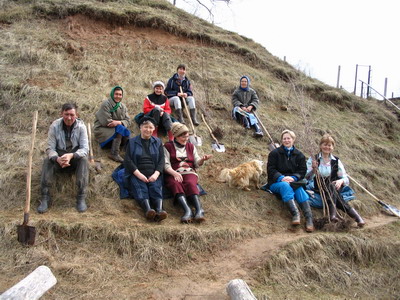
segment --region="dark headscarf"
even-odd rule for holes
[[[244,91],[248,91],[249,90],[250,82],[250,78],[247,76],[245,75],[241,77],[239,83],[239,85],[240,89]],[[247,86],[246,88],[242,88],[241,85],[241,80],[244,78],[248,79],[247,80]]]

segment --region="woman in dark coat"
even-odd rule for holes
[[[124,163],[125,171],[125,177],[129,192],[143,209],[148,220],[160,221],[167,218],[167,214],[162,207],[163,196],[162,189],[162,174],[165,162],[164,157],[164,152],[162,143],[160,139],[152,136],[155,126],[155,120],[149,117],[143,117],[140,121],[140,135],[130,139],[127,145]]]
[[[193,219],[198,222],[204,221],[204,211],[201,204],[199,196],[199,190],[197,186],[198,180],[198,175],[195,169],[203,165],[204,161],[210,159],[213,155],[205,155],[201,157],[198,154],[195,146],[188,141],[189,135],[189,130],[185,125],[178,122],[174,122],[171,130],[174,136],[174,141],[167,142],[164,146],[165,160],[165,185],[171,192],[174,196],[175,201],[183,208],[184,214],[181,218],[181,223],[189,223]],[[188,204],[192,204],[195,209],[194,215]]]
[[[300,225],[300,214],[296,204],[296,200],[302,210],[306,219],[306,231],[310,232],[314,231],[312,212],[308,200],[309,199],[308,195],[304,190],[299,181],[303,179],[307,171],[305,157],[294,145],[296,136],[291,130],[284,130],[281,135],[281,146],[270,153],[268,157],[267,174],[268,172],[268,184],[269,188],[272,192],[280,195],[283,201],[289,209],[292,215],[292,225]]]

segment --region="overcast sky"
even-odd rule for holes
[[[228,6],[222,2],[217,3],[213,10],[214,14],[214,24],[221,27],[248,37],[261,44],[274,55],[282,59],[286,58],[289,63],[313,77],[333,86],[337,85],[338,66],[341,65],[340,85],[347,90],[352,92],[354,88],[356,66],[358,63],[358,79],[368,82],[368,66],[371,65],[371,84],[379,93],[384,94],[384,81],[388,78],[387,97],[400,96],[400,84],[399,9],[396,0],[279,0],[232,0]],[[196,0],[177,0],[177,6],[206,19],[209,15],[198,5],[191,5],[187,3],[196,3]],[[205,4],[210,5],[210,0],[200,0]],[[358,95],[361,84],[357,82]],[[380,99],[378,95],[373,95]]]

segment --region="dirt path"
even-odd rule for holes
[[[156,280],[163,282],[157,286],[157,290],[150,290],[151,295],[149,299],[167,299],[171,300],[186,299],[229,299],[225,290],[228,282],[233,279],[242,279],[251,284],[250,272],[257,268],[261,263],[266,261],[269,255],[275,252],[283,246],[292,242],[311,235],[301,231],[295,232],[287,232],[272,234],[265,237],[245,240],[229,251],[225,251],[221,252],[209,260],[205,260],[189,264],[179,269],[171,271]],[[364,230],[384,225],[397,220],[397,218],[382,215],[377,217],[366,219],[367,225]]]

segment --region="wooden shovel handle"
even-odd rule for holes
[[[189,120],[193,131],[193,135],[196,135],[195,130],[195,128],[192,121],[189,110],[188,109],[186,102],[186,100],[183,96],[182,98],[182,101],[184,105],[185,111]],[[179,86],[180,90],[180,93],[183,93],[182,88],[183,87]]]
[[[32,130],[31,141],[31,145],[28,156],[27,178],[26,183],[26,199],[24,211],[24,223],[29,221],[28,220],[28,215],[30,210],[31,192],[31,184],[32,166],[32,162],[34,147],[36,131],[38,118],[38,111],[35,111],[33,115]]]
[[[202,118],[202,119],[204,123],[208,129],[212,138],[213,138],[217,145],[218,144],[219,146],[219,143],[217,139],[212,132],[211,128],[210,128],[205,119],[204,114],[201,114]]]
[[[252,111],[252,112],[255,116],[263,129],[266,133],[274,146],[275,146],[275,145],[274,141],[269,133],[263,124],[255,111]]]
[[[94,158],[92,145],[91,132],[91,126],[89,122],[87,128],[88,133],[89,147],[89,161],[90,163],[94,163]]]
[[[366,192],[372,197],[379,202],[383,202],[379,199],[374,195],[370,192],[357,181],[354,178],[347,174],[348,177],[361,188]]]

